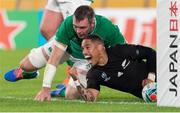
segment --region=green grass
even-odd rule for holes
[[[101,93],[97,102],[93,103],[86,103],[82,101],[78,100],[67,100],[63,98],[56,98],[49,102],[45,101],[46,102],[38,102],[33,100],[38,91],[41,89],[43,70],[43,68],[40,72],[40,76],[36,79],[30,80],[25,80],[19,81],[15,83],[11,83],[4,80],[3,77],[4,73],[10,69],[18,66],[19,62],[28,52],[28,50],[17,50],[15,51],[0,51],[0,112],[35,112],[67,112],[65,111],[74,112],[82,112],[80,111],[88,112],[92,112],[94,111],[103,112],[101,111],[108,112],[112,111],[117,112],[115,111],[122,112],[134,112],[132,111],[139,112],[167,112],[180,111],[180,108],[166,107],[158,107],[157,108],[156,103],[146,103],[139,99],[129,94],[124,93],[117,91],[104,87],[101,88]],[[58,69],[56,76],[53,82],[53,88],[57,83],[61,83],[62,81],[65,77],[65,65],[61,65]]]

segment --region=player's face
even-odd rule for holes
[[[83,53],[85,57],[92,66],[97,65],[99,62],[100,57],[99,52],[99,50],[97,48],[97,44],[92,42],[90,39],[84,39],[82,42],[82,46],[81,44],[83,51]]]
[[[94,26],[93,22],[89,22],[87,18],[83,19],[85,20],[77,21],[75,17],[73,17],[73,27],[79,38],[83,39],[84,37],[88,35],[88,33],[92,32]]]

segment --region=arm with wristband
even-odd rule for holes
[[[37,95],[36,94],[35,100],[39,101],[50,100],[51,98],[50,94],[50,90],[53,78],[54,78],[56,71],[57,65],[58,67],[59,62],[63,56],[67,48],[67,46],[63,44],[56,41],[54,43],[53,50],[51,56],[50,56],[45,68],[43,81],[42,88]]]

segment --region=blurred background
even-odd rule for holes
[[[96,8],[155,8],[156,6],[156,0],[95,0],[94,4],[93,2],[93,7]],[[0,0],[0,7],[1,9],[12,10],[36,10],[43,9],[46,3],[46,0]]]
[[[0,0],[0,49],[5,50],[11,50],[23,48],[30,48],[37,47],[44,44],[46,42],[44,38],[40,35],[39,29],[41,18],[43,14],[43,10],[47,1],[48,0]],[[156,46],[156,0],[94,0],[93,6],[97,14],[103,15],[112,20],[116,24],[118,25],[123,35],[125,36],[128,43],[140,44],[153,47],[154,49]]]

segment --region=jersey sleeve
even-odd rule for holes
[[[149,70],[149,72],[153,72],[156,73],[156,51],[151,48],[139,45],[125,44],[123,45],[115,45],[117,46],[113,48],[115,52],[114,54],[118,55],[120,57],[128,58],[134,60],[145,60]]]
[[[58,29],[58,31],[57,31],[55,40],[66,45],[69,45],[70,41],[69,38],[67,30],[68,31],[67,29],[67,25],[65,24],[67,24],[64,20]]]
[[[87,77],[87,88],[90,88],[95,89],[99,91],[100,91],[100,84],[99,84],[97,76],[99,75],[97,71],[93,71],[92,68],[89,72],[88,70]]]

